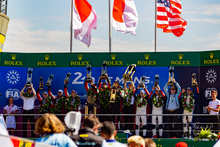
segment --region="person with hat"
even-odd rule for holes
[[[139,135],[140,121],[141,118],[143,129],[143,137],[146,137],[147,129],[146,122],[147,124],[147,119],[146,115],[147,113],[147,108],[149,93],[148,91],[145,87],[145,85],[143,85],[143,89],[141,91],[140,89],[140,94],[136,94],[137,90],[138,92],[139,86],[138,87],[134,92],[135,98],[135,103],[137,108],[136,109],[136,114],[137,116],[135,118],[136,125],[135,132],[136,135]],[[137,115],[140,114],[139,116]]]
[[[40,108],[38,110],[39,113],[42,114],[48,113],[50,112],[50,108],[54,106],[53,105],[52,98],[49,96],[47,91],[43,91],[43,97],[41,97],[40,93],[40,89],[38,89],[37,92],[37,97],[40,102]]]
[[[191,87],[187,87],[187,91],[184,89],[183,88],[180,94],[181,96],[182,97],[178,96],[181,98],[182,104],[184,111],[183,109],[183,114],[186,114],[182,117],[183,125],[183,137],[186,138],[192,138],[191,133],[192,117],[194,116],[190,115],[187,114],[193,114],[194,110],[194,104],[195,100],[198,96],[199,92],[198,84],[196,81],[196,92],[194,93],[192,88]],[[188,125],[189,128],[187,128],[187,123]]]
[[[110,106],[109,98],[109,94],[111,87],[110,81],[106,73],[105,78],[106,79],[103,83],[101,77],[99,80],[98,86],[99,84],[99,92],[98,97],[100,106],[100,110],[99,114],[109,114],[109,104]],[[103,122],[105,118],[105,121],[108,121],[109,120],[109,116],[99,116],[99,120],[102,122]]]
[[[165,96],[165,95],[162,90],[161,90],[159,85],[158,84],[155,88],[155,85],[154,85],[151,92],[150,93],[149,98],[153,99],[152,100],[152,114],[163,114],[163,104]],[[156,130],[156,126],[157,124],[156,119],[158,119],[159,133],[159,138],[162,138],[163,132],[163,116],[152,116],[152,130],[153,138],[157,138]],[[155,93],[152,92],[155,91]]]
[[[124,92],[122,87],[120,86],[119,81],[120,80],[115,80],[110,91],[110,100],[111,114],[113,114],[111,117],[111,120],[114,124],[115,120],[115,116],[114,114],[120,114],[122,110],[122,105],[121,100],[124,96]],[[119,115],[118,117],[117,115],[117,121],[118,126],[120,126],[119,124],[121,120]]]
[[[30,115],[31,114],[34,114],[34,103],[36,99],[36,93],[34,89],[32,82],[30,87],[26,87],[26,85],[26,83],[24,87],[20,92],[20,96],[23,101],[23,114],[29,114],[29,115],[24,115],[23,118],[23,137],[27,138],[27,127],[28,119],[29,119],[31,126],[31,130],[34,130],[35,129],[34,122],[35,122],[34,119],[34,115]],[[31,131],[32,137],[34,137],[34,135],[33,131]],[[26,88],[26,92],[24,92],[25,88]]]
[[[180,108],[179,101],[179,97],[181,90],[181,89],[180,85],[176,82],[174,78],[173,77],[173,82],[172,80],[173,86],[169,88],[168,86],[169,86],[168,84],[170,81],[165,85],[164,90],[166,97],[167,97],[165,109],[167,114],[178,114],[179,106]],[[172,137],[176,137],[176,133],[171,131],[175,129],[175,123],[177,122],[178,118],[179,117],[171,115],[166,117],[167,119],[167,125],[166,123],[165,128],[167,131],[167,136],[168,138]],[[174,123],[174,129],[172,126]]]
[[[72,88],[71,94],[68,93],[67,86],[68,83],[66,83],[68,82],[64,83],[64,94],[66,98],[64,101],[65,103],[65,108],[69,111],[67,112],[72,111],[78,111],[80,108],[80,98],[78,94],[77,96],[77,91],[73,89]]]

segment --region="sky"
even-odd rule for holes
[[[3,52],[70,52],[70,22],[71,0],[8,0],[8,15],[10,19],[8,30],[3,48]],[[220,0],[182,0],[182,13],[181,17],[188,22],[185,32],[181,37],[177,37],[171,33],[163,33],[162,29],[157,29],[157,52],[184,51],[197,51],[220,50]],[[138,26],[136,30],[138,36],[133,36],[130,34],[123,34],[120,32],[116,31],[112,27],[112,52],[154,52],[154,24],[155,4],[155,0],[134,0],[138,14]],[[73,52],[109,52],[108,31],[108,0],[88,0],[95,10],[98,16],[97,29],[92,31],[92,39],[90,47],[78,40],[73,39]]]

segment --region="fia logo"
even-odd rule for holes
[[[214,84],[216,82],[217,78],[217,72],[213,69],[209,69],[208,71],[207,69],[205,76],[206,82],[210,84]]]
[[[213,91],[217,91],[218,92],[216,88],[212,87],[213,88],[208,88],[204,91],[204,95],[206,99],[211,100],[212,100],[211,93]]]
[[[6,79],[9,84],[14,85],[15,85],[19,82],[20,78],[20,74],[15,70],[13,70],[9,71],[6,75]]]
[[[7,89],[5,93],[5,97],[8,99],[11,97],[15,98],[14,99],[14,100],[18,100],[20,97],[20,91],[17,89]]]

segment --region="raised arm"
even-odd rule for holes
[[[65,97],[68,97],[69,95],[67,88],[67,84],[64,84],[64,93]]]
[[[177,83],[174,83],[177,88],[177,94],[179,97],[180,92],[181,94],[181,89],[180,85],[176,82]]]
[[[33,97],[36,98],[36,92],[34,88],[32,83],[31,82],[31,86],[33,93]]]
[[[98,86],[99,91],[101,88],[101,83],[102,79],[100,78],[99,77]]]
[[[170,95],[169,94],[168,87],[168,83],[166,83],[164,87],[164,91],[166,96]]]
[[[53,95],[51,91],[50,86],[48,86],[48,91],[49,97],[50,95],[53,100],[57,97]]]
[[[144,89],[147,95],[150,95],[149,91],[145,88],[145,84],[144,87]]]
[[[88,94],[89,87],[88,84],[86,80],[87,79],[86,77],[84,84],[85,89]]]
[[[37,97],[40,102],[42,101],[42,98],[40,94],[40,89],[38,87],[37,93]]]
[[[22,100],[23,98],[23,93],[26,87],[26,83],[25,85],[21,91],[20,92],[20,96]]]

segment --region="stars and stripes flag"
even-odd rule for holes
[[[89,47],[91,43],[91,30],[97,28],[97,16],[95,11],[92,6],[91,6],[87,0],[74,0],[73,5],[73,23],[74,35],[75,39],[79,40],[86,44],[87,44],[88,48]]]
[[[135,31],[137,27],[138,23],[138,16],[135,4],[133,0],[114,0],[112,11],[112,19],[113,17],[112,25],[117,31],[121,31],[123,34],[130,33],[135,36],[136,36],[136,32]]]
[[[180,15],[181,15],[182,8],[181,4],[181,0],[157,0],[157,28],[159,28],[163,29],[163,32],[166,33],[173,33],[175,36],[180,37],[183,33],[185,30],[187,23]]]

